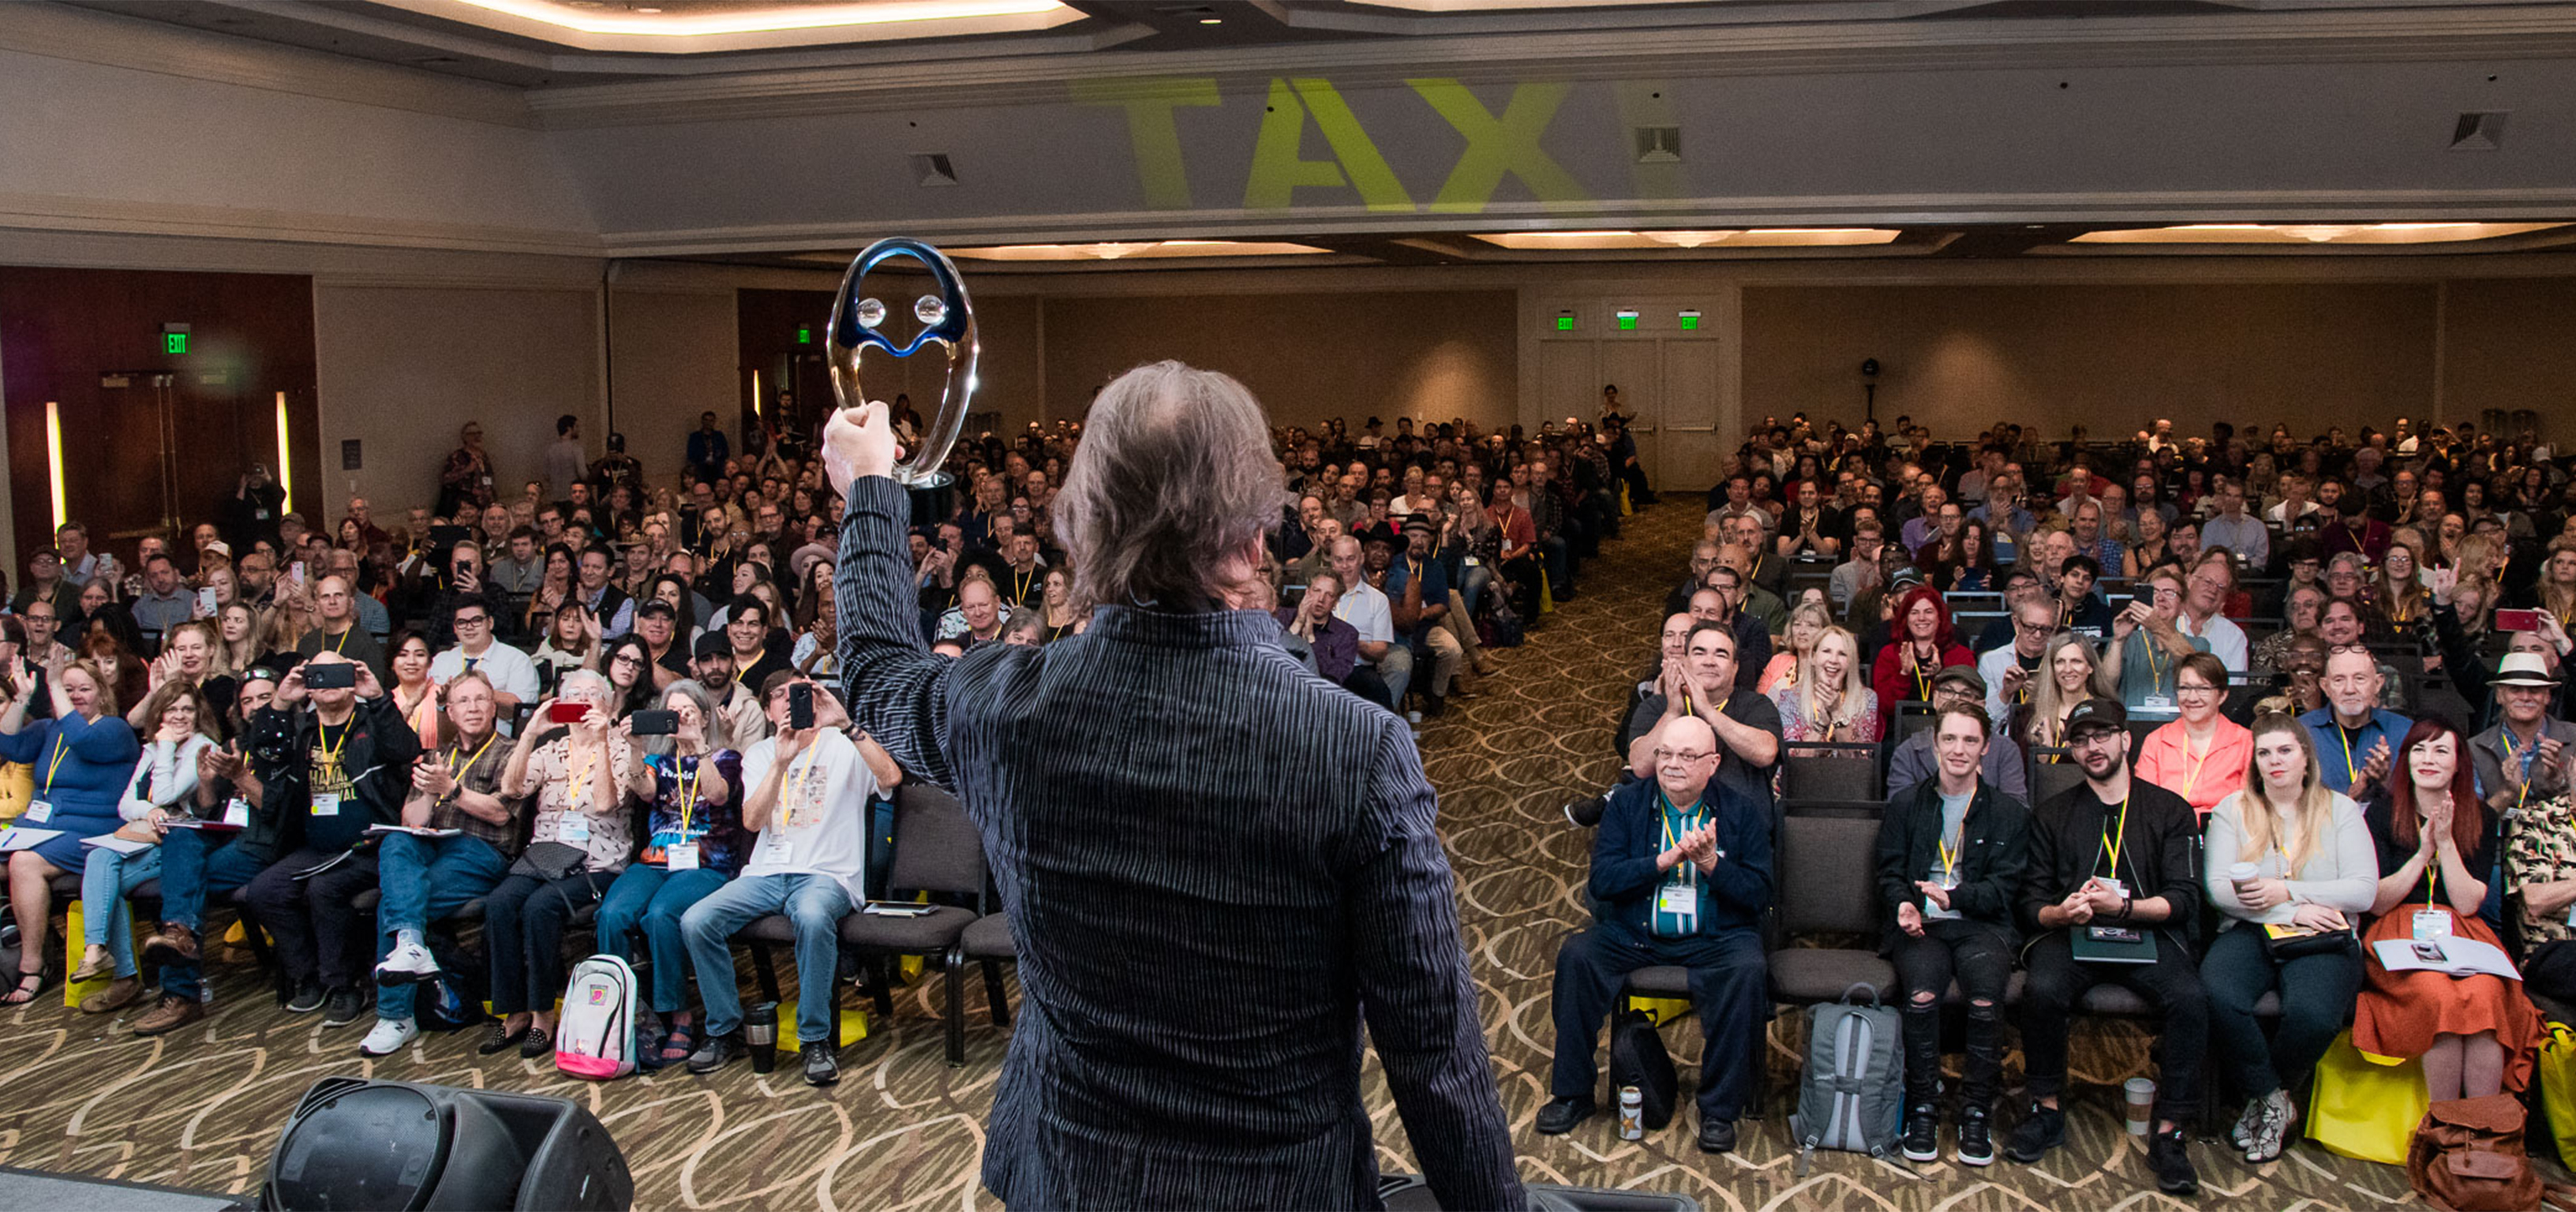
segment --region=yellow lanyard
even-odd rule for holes
[[[2131,798],[2125,795],[2119,813],[2119,823],[2116,832],[2105,832],[2102,837],[2102,851],[2109,859],[2112,879],[2116,882],[2119,878],[2119,856],[2125,845],[2125,825]]]
[[[2436,895],[2436,883],[2439,874],[2438,859],[2429,859],[2426,867],[2427,885],[2427,899],[2428,909],[2441,907]]]
[[[2335,727],[2347,767],[2349,784],[2358,785],[2358,771],[2352,748],[2352,734],[2338,723]]]
[[[573,772],[569,780],[569,793],[567,797],[565,812],[583,812],[581,805],[591,779],[595,773],[600,760],[599,756],[595,755],[579,769]]]
[[[345,655],[345,648],[350,634],[356,630],[356,624],[353,618],[351,627],[340,634],[331,646],[334,654]]]
[[[693,810],[703,778],[704,768],[707,757],[701,757],[699,764],[693,767],[680,766],[675,775],[675,782],[680,794],[681,803],[680,840],[685,843],[690,836],[689,827],[693,817]],[[685,760],[675,756],[675,765]]]
[[[54,755],[48,767],[43,794],[49,797],[52,786],[60,766],[67,755],[67,749],[61,733],[57,730],[54,737]]]
[[[2191,762],[2179,793],[2188,801],[2198,777],[2215,748],[2215,736],[2213,734],[2208,745],[2202,752],[2199,758]],[[2186,733],[2186,755],[2188,758],[2190,741]]]
[[[1025,601],[1030,580],[1034,573],[1034,564],[1028,573],[1013,572],[1014,582],[1014,590],[1013,599],[1015,605]]]
[[[2516,807],[2518,811],[2526,803],[2533,771],[2531,762],[2525,762],[2520,774]],[[2509,727],[2499,728],[2500,741],[2504,748],[2506,762],[2517,761],[2517,749]],[[2533,747],[2534,752],[2537,747],[2537,735]]]
[[[1956,847],[1952,845],[1946,828],[1937,840],[1936,844],[1942,864],[1945,879],[1955,887],[1957,864],[1960,849],[1963,849],[1966,815],[1963,811],[1960,829],[1960,845]]]
[[[328,725],[320,724],[317,719],[317,732],[323,758],[326,764],[337,766],[354,731],[354,720],[343,726],[343,732],[338,744],[334,747],[328,736]]]
[[[460,765],[454,762],[454,757],[463,754],[461,737],[458,748],[451,756],[449,770],[450,776],[462,786],[463,775],[475,768],[497,739],[497,729],[478,749]]]
[[[738,668],[735,678],[735,683],[741,683],[750,671],[766,660],[766,648],[765,643],[760,650],[758,657],[750,664]]]
[[[1685,831],[1697,828],[1703,821],[1702,815],[1696,812],[1685,813],[1671,802],[1659,786],[1657,793],[1660,807],[1664,810],[1660,813],[1663,848],[1668,851],[1676,847],[1678,839],[1673,830],[1674,816],[1683,816]],[[1696,866],[1686,858],[1675,866],[1681,873],[1680,878],[1686,887],[1695,883]]]

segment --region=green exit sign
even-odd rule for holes
[[[797,344],[802,345],[810,345],[812,341],[810,326],[800,326],[797,331]]]
[[[1556,328],[1560,331],[1573,331],[1576,327],[1576,321],[1574,316],[1567,314],[1556,317]]]
[[[189,353],[190,334],[182,332],[164,333],[165,353],[173,355],[183,355]]]
[[[1685,310],[1679,313],[1679,327],[1683,330],[1688,331],[1697,330],[1700,324],[1701,314],[1698,310]]]

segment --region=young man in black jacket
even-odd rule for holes
[[[1877,881],[1892,924],[1886,944],[1907,995],[1903,1020],[1907,1111],[1901,1148],[1908,1160],[1928,1163],[1938,1157],[1938,1091],[1941,1057],[1940,1002],[1955,977],[1969,1003],[1966,1061],[1958,1120],[1957,1161],[1981,1167],[1994,1161],[1990,1118],[2000,1087],[2004,1040],[2002,1009],[2016,941],[2014,915],[2027,864],[2029,817],[2023,804],[1979,777],[1992,729],[1981,705],[1953,701],[1940,707],[1932,733],[1937,773],[1890,798],[1879,835]]]
[[[372,825],[397,823],[421,747],[417,735],[367,666],[326,650],[284,676],[270,705],[250,718],[244,749],[283,825],[276,860],[248,883],[243,898],[274,940],[279,965],[295,990],[286,1008],[299,1014],[330,1007],[325,1025],[342,1026],[359,1021],[365,1010],[375,941],[349,906],[349,882],[374,883],[373,855],[350,853]],[[354,687],[307,688],[317,668],[355,663]]]
[[[2080,703],[2067,719],[2066,737],[2087,781],[2041,804],[2031,819],[2028,870],[2019,904],[2024,925],[2037,936],[2024,953],[2027,978],[2022,1011],[2027,1080],[2034,1102],[2005,1151],[2016,1163],[2033,1164],[2066,1138],[2060,1103],[2071,1015],[2084,994],[2096,984],[2117,982],[2147,1000],[2163,1022],[2155,1054],[2160,1080],[2148,1161],[2162,1191],[2180,1196],[2198,1192],[2184,1128],[2198,1112],[2199,1072],[2207,1044],[2208,1010],[2189,941],[2201,890],[2197,865],[2198,815],[2181,796],[2131,776],[2126,711],[2116,699],[2092,698]]]

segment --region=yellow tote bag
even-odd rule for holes
[[[32,799],[34,779],[32,765],[21,763],[0,764],[0,821],[13,821],[24,812]]]
[[[2576,1030],[2563,1023],[2549,1022],[2547,1038],[2542,1042],[2536,1064],[2542,1103],[2562,1161],[2576,1157]]]
[[[2306,1123],[2308,1137],[2334,1153],[2389,1165],[2405,1165],[2412,1137],[2430,1105],[2420,1059],[2375,1058],[2354,1048],[2348,1030],[2339,1035],[2317,1066]]]

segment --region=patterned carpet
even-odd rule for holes
[[[830,1092],[806,1088],[789,1069],[758,1077],[742,1062],[706,1080],[677,1073],[598,1085],[560,1078],[548,1065],[474,1056],[470,1034],[429,1035],[388,1063],[357,1058],[358,1027],[334,1030],[277,1009],[247,965],[217,967],[215,1014],[172,1038],[137,1040],[116,1023],[65,1010],[57,989],[33,1006],[0,1010],[0,1164],[241,1193],[256,1186],[278,1129],[299,1093],[317,1077],[341,1073],[555,1094],[583,1101],[610,1127],[636,1174],[639,1208],[970,1209],[995,1205],[974,1177],[1006,1033],[991,1027],[971,977],[966,1067],[945,1066],[936,979],[899,991],[894,1018],[842,1052],[844,1080]],[[1683,568],[1698,516],[1685,502],[1647,511],[1585,573],[1582,595],[1532,630],[1528,645],[1496,654],[1505,672],[1421,732],[1428,770],[1440,789],[1468,946],[1478,973],[1498,1081],[1530,1180],[1687,1192],[1711,1210],[2125,1208],[2182,1203],[2155,1194],[2139,1145],[2121,1131],[2118,1082],[2145,1069],[2144,1036],[2120,1024],[2079,1026],[2068,1146],[2039,1167],[1930,1165],[1923,1174],[1849,1154],[1821,1154],[1811,1177],[1796,1180],[1784,1120],[1799,1020],[1786,1015],[1773,1027],[1771,1114],[1746,1124],[1740,1151],[1714,1159],[1695,1151],[1689,1113],[1641,1143],[1621,1142],[1605,1117],[1554,1139],[1532,1132],[1552,1045],[1548,993],[1558,939],[1588,918],[1581,894],[1591,841],[1560,815],[1570,791],[1604,786],[1616,768],[1608,737],[1629,674],[1652,648],[1655,604]],[[2343,1159],[2304,1143],[2275,1164],[2252,1170],[2217,1145],[2198,1146],[2206,1208],[2366,1208],[2412,1202],[2402,1170]],[[1381,1081],[1370,1078],[1384,1168],[1411,1170],[1410,1152]],[[1666,1029],[1689,1096],[1699,1028],[1687,1018]]]

